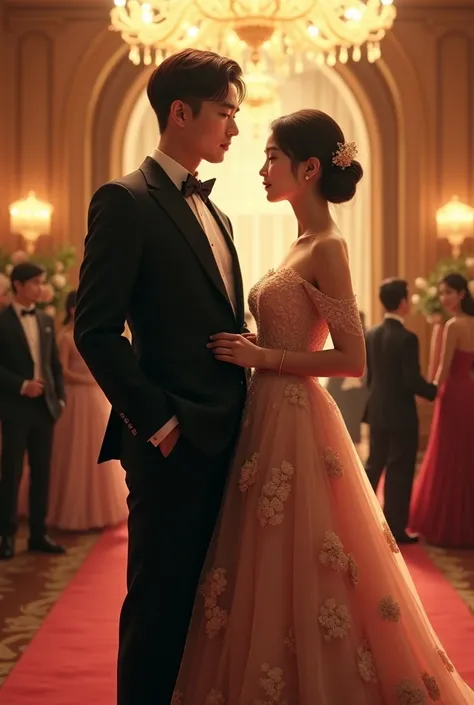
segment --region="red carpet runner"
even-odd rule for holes
[[[115,705],[115,670],[118,614],[124,590],[126,543],[125,528],[104,535],[49,615],[38,633],[0,692],[0,705]],[[404,554],[428,614],[450,658],[468,683],[474,687],[474,618],[453,588],[432,563],[423,549],[417,546],[404,549]]]

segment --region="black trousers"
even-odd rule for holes
[[[366,472],[375,492],[384,469],[386,470],[384,490],[384,513],[390,528],[396,538],[402,536],[406,529],[409,513],[410,502],[415,471],[418,445],[418,428],[400,429],[383,429],[370,427],[370,444],[369,457],[366,464]]]
[[[54,421],[42,398],[32,399],[21,415],[15,416],[1,422],[0,495],[0,536],[14,536],[18,527],[17,513],[18,494],[22,475],[25,452],[27,453],[30,470],[29,509],[29,518],[30,536],[37,537],[46,534],[46,518],[47,514]]]
[[[215,458],[206,457],[181,438],[168,458],[163,458],[159,449],[147,443],[141,447],[139,462],[135,467],[126,467],[129,492],[129,538],[127,584],[128,591],[121,611],[118,666],[118,705],[169,705],[177,678],[202,567],[218,516],[234,444],[226,452]]]

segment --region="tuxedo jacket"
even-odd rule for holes
[[[419,426],[416,404],[416,396],[432,400],[436,397],[437,387],[425,380],[420,370],[418,337],[413,333],[407,330],[402,323],[394,319],[386,318],[383,323],[369,330],[366,336],[367,354],[367,383],[369,395],[364,419],[372,428],[391,429],[415,429]]]
[[[112,411],[99,460],[139,456],[139,444],[145,444],[173,415],[177,416],[183,436],[197,448],[212,456],[224,450],[235,436],[239,427],[246,390],[246,374],[243,368],[217,361],[207,346],[211,335],[220,332],[241,333],[244,327],[243,285],[230,220],[209,201],[208,206],[224,235],[232,257],[237,306],[235,315],[206,235],[185,199],[161,167],[149,157],[137,171],[102,186],[94,195],[90,203],[84,258],[81,268],[75,315],[75,342],[86,363],[112,405]],[[122,335],[126,319],[132,334],[132,344]]]
[[[0,313],[0,420],[21,419],[23,415],[27,413],[32,400],[28,397],[21,395],[20,391],[24,381],[34,379],[34,363],[23,327],[13,307],[9,306]],[[65,401],[64,380],[55,337],[54,322],[50,316],[38,309],[34,314],[38,323],[40,352],[42,369],[42,378],[44,385],[44,400],[48,410],[54,420],[60,417],[61,409],[60,400]]]

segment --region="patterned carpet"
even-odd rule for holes
[[[472,614],[474,614],[474,550],[451,550],[425,546],[429,556],[433,562],[444,575],[467,605]]]
[[[17,555],[13,561],[0,563],[0,687],[40,627],[45,618],[86,558],[100,536],[100,532],[77,534],[56,533],[52,536],[68,548],[66,556],[46,556],[30,554],[26,551],[26,530],[22,526],[17,542]],[[474,551],[455,551],[425,546],[431,559],[465,602],[474,615]]]
[[[58,599],[97,541],[101,533],[76,534],[52,533],[53,538],[67,547],[68,551],[65,556],[51,556],[31,554],[26,551],[27,536],[25,528],[21,527],[17,541],[17,554],[14,560],[0,563],[0,687],[32,639],[50,610]]]

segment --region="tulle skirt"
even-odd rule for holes
[[[128,492],[125,481],[125,472],[117,460],[98,465],[97,460],[111,407],[99,387],[95,385],[67,385],[67,404],[55,428],[51,469],[48,518],[47,525],[66,530],[82,531],[115,525],[126,520],[128,513],[126,502]],[[20,489],[19,513],[26,516],[28,509],[28,470],[26,466]]]
[[[459,676],[430,625],[405,564],[388,527],[335,403],[317,381],[258,372],[252,380],[240,439],[221,514],[203,573],[177,686],[172,705],[417,705],[435,700],[442,705],[474,704],[474,695]]]

